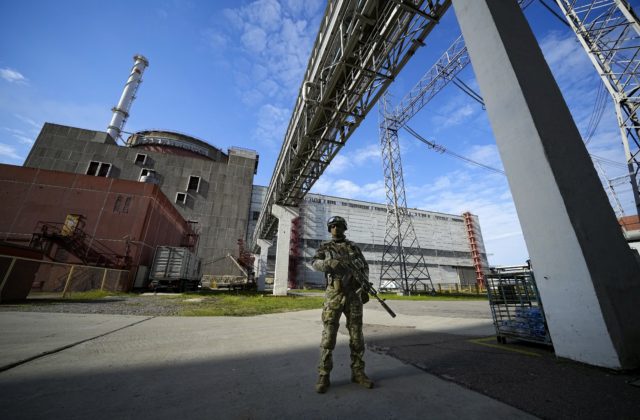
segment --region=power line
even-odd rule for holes
[[[417,139],[425,144],[430,148],[440,153],[444,153],[466,162],[502,175],[507,175],[504,171],[490,166],[474,160],[456,153],[447,149],[443,146],[428,140],[423,137],[410,127],[406,123],[403,127],[407,132]],[[614,166],[623,167],[627,167],[624,164],[592,154],[590,154],[591,158],[596,161]]]
[[[484,164],[458,154],[449,150],[442,146],[428,140],[421,136],[414,130],[412,128],[405,124],[404,127],[405,130],[417,139],[424,143],[431,148],[441,153],[445,153],[449,155],[464,161],[491,171],[504,175],[506,175],[504,171]]]
[[[469,96],[476,101],[481,104],[482,108],[485,109],[485,104],[483,99],[480,94],[479,94],[461,80],[459,77],[455,76],[452,80],[453,83],[465,93]]]
[[[562,16],[555,11],[548,5],[546,3],[544,0],[539,0],[540,3],[551,13],[566,26],[570,27],[570,26]]]
[[[592,154],[589,155],[595,160],[614,166],[625,168],[627,167],[627,165],[623,163],[615,161],[605,158]]]
[[[606,105],[606,98],[607,96],[604,84],[599,84],[599,87],[596,96],[593,109],[588,125],[584,141],[585,145],[588,145],[592,138],[603,116]]]

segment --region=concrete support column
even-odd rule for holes
[[[267,261],[269,248],[273,245],[272,241],[261,239],[257,239],[256,242],[260,249],[260,254],[255,258],[254,263],[254,271],[256,276],[257,286],[257,291],[265,291],[265,280],[267,272]]]
[[[637,315],[637,306],[640,301],[640,268],[622,234],[580,135],[533,34],[515,0],[452,0],[471,59],[506,172],[531,259],[555,350],[557,355],[594,365],[618,369],[640,367],[640,319]]]
[[[300,215],[298,209],[293,207],[287,207],[273,204],[272,207],[272,214],[278,218],[277,248],[273,292],[274,295],[283,296],[287,294],[290,250],[292,220]]]

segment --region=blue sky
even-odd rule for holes
[[[268,185],[326,3],[320,0],[194,1],[79,1],[50,1],[20,0],[0,3],[0,162],[21,166],[44,121],[105,131],[133,63],[133,54],[144,54],[150,61],[124,131],[163,128],[196,136],[225,151],[230,145],[254,149],[260,154],[260,166],[254,183]],[[490,264],[522,264],[528,257],[506,177],[434,152],[402,130],[400,134],[408,206],[460,215],[467,210],[479,215]],[[459,154],[501,169],[500,159],[485,111],[471,98],[451,84],[408,123],[423,136]],[[601,81],[572,32],[537,2],[533,2],[525,12],[582,134],[586,133]],[[312,191],[383,203],[385,199],[382,169],[378,144],[378,111],[375,107]],[[460,33],[452,8],[390,88],[392,104],[398,103]],[[607,106],[597,129],[588,144],[590,153],[608,160],[600,161],[609,178],[623,175],[625,161],[612,103],[607,96]],[[616,190],[628,214],[633,206],[629,187],[624,183]],[[470,65],[459,77],[478,90]],[[631,2],[638,11],[638,1]]]

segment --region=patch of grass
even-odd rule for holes
[[[185,301],[181,302],[182,308],[179,315],[184,316],[249,316],[273,313],[278,313],[321,308],[323,303],[323,297],[279,296],[266,295],[248,292],[241,292],[236,294],[226,293],[219,293],[213,298],[206,298],[201,302],[191,302]],[[188,299],[198,296],[202,298],[202,294],[196,294],[194,293],[181,296]]]

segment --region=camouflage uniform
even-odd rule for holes
[[[368,277],[368,266],[365,259],[360,250],[353,242],[347,240],[343,237],[323,243],[317,251],[312,264],[314,269],[325,272],[327,285],[322,315],[324,329],[322,335],[320,360],[318,366],[319,375],[329,375],[333,366],[332,357],[332,352],[335,347],[340,317],[343,312],[346,317],[346,325],[350,335],[351,365],[352,375],[364,375],[364,365],[363,356],[365,347],[362,330],[363,302],[362,298],[368,301],[368,295],[360,289],[358,284],[349,270],[342,270],[336,273],[331,270],[329,263],[333,260],[348,259],[352,261],[356,258],[367,279]]]

